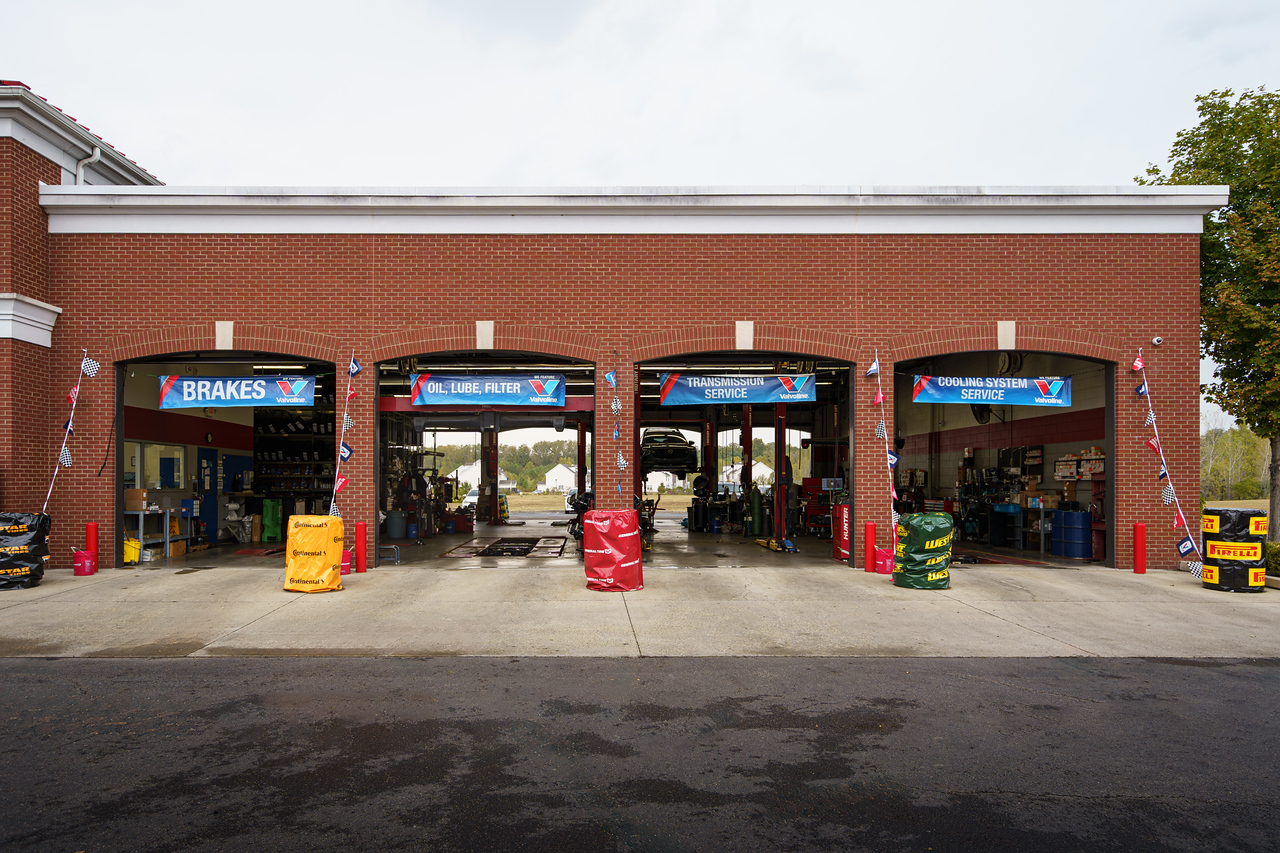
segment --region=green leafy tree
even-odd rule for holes
[[[1204,386],[1204,395],[1270,443],[1270,516],[1280,513],[1280,194],[1280,96],[1260,88],[1235,94],[1228,89],[1197,96],[1199,125],[1178,133],[1170,153],[1168,172],[1152,164],[1140,184],[1230,185],[1230,204],[1206,217],[1201,249],[1201,350],[1218,364],[1215,381]],[[1271,526],[1269,539],[1280,542],[1280,527]]]

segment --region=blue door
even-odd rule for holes
[[[218,501],[217,484],[217,450],[209,448],[197,448],[197,487],[202,499],[199,518],[203,522],[208,544],[216,546]]]

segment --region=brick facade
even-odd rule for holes
[[[996,348],[996,320],[1018,321],[1018,348],[1073,354],[1116,363],[1117,563],[1128,565],[1132,523],[1147,520],[1151,565],[1173,565],[1176,534],[1165,527],[1144,415],[1128,366],[1138,348],[1159,333],[1168,343],[1146,353],[1167,454],[1182,495],[1198,494],[1198,239],[1193,235],[849,236],[649,235],[442,236],[438,235],[51,235],[49,299],[64,308],[52,353],[52,386],[42,391],[57,403],[74,379],[82,346],[105,363],[214,347],[214,321],[235,321],[235,347],[346,364],[352,348],[362,362],[475,348],[475,320],[494,320],[494,348],[566,356],[618,369],[624,447],[633,442],[634,363],[679,354],[734,348],[734,320],[754,320],[756,347],[867,364],[877,349],[886,377],[897,360]],[[85,461],[66,472],[50,509],[55,518],[99,520],[105,541],[114,541],[114,480],[96,473],[108,447],[114,400],[110,377],[87,380],[77,420],[76,456]],[[879,443],[859,442],[856,461],[858,518],[888,525]],[[365,451],[342,467],[352,482],[339,501],[349,521],[374,519],[374,455]],[[374,441],[373,370],[355,378],[353,445]],[[871,437],[879,415],[869,407],[870,389],[859,379],[856,436]],[[596,491],[607,508],[620,472],[605,460],[598,465]],[[598,423],[613,422],[607,404],[614,394],[597,372]],[[58,525],[54,553],[63,552],[74,530]],[[45,440],[53,447],[57,428],[51,416]]]
[[[493,321],[493,348],[566,357],[596,364],[597,424],[614,423],[607,407],[615,392],[622,404],[620,447],[635,447],[636,364],[672,356],[735,349],[735,321],[754,322],[754,349],[855,363],[855,501],[858,521],[889,525],[882,444],[872,438],[880,413],[869,406],[874,387],[860,372],[878,352],[885,378],[900,361],[997,348],[997,321],[1017,321],[1017,349],[1074,355],[1115,364],[1114,551],[1118,567],[1130,566],[1133,523],[1148,523],[1148,564],[1167,568],[1176,562],[1170,511],[1160,503],[1155,462],[1129,366],[1138,348],[1160,334],[1167,343],[1145,353],[1166,454],[1181,496],[1198,495],[1198,237],[1194,234],[722,234],[712,233],[420,234],[49,233],[38,184],[59,182],[59,167],[10,139],[0,137],[0,292],[16,292],[63,308],[50,350],[15,340],[0,340],[0,499],[7,510],[39,509],[52,471],[83,347],[105,368],[83,384],[71,450],[75,464],[61,473],[52,503],[54,566],[67,564],[87,521],[97,521],[104,544],[120,538],[114,456],[117,370],[132,360],[216,348],[215,322],[234,321],[234,349],[314,359],[344,367],[353,350],[362,363],[476,349],[476,321]],[[375,370],[356,376],[349,441],[360,451],[342,467],[351,482],[339,500],[348,523],[375,519]],[[633,475],[600,456],[594,485],[603,509],[618,504],[618,483],[629,494]],[[607,369],[617,369],[616,392],[603,379]]]

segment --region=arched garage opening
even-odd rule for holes
[[[958,550],[985,561],[1068,560],[1114,565],[1114,363],[1065,353],[995,350],[946,354],[900,362],[895,367],[893,436],[898,460],[894,475],[897,512],[945,511],[957,520]]]
[[[337,436],[335,367],[332,362],[280,353],[220,350],[184,352],[138,358],[118,364],[116,467],[117,504],[122,507],[123,533],[115,545],[117,565],[177,558],[216,548],[219,560],[241,551],[264,557],[283,552],[288,517],[298,514],[328,514],[333,486]],[[125,538],[138,541],[138,550],[123,548]]]
[[[753,350],[730,350],[682,354],[648,360],[637,365],[636,438],[634,488],[643,509],[659,506],[654,513],[654,560],[675,565],[713,565],[758,557],[757,540],[788,541],[807,554],[831,553],[833,505],[850,503],[852,366],[849,362],[797,353]]]
[[[591,453],[595,400],[595,364],[555,354],[508,350],[474,350],[406,355],[378,362],[377,550],[380,556],[419,564],[441,558],[453,560],[503,556],[560,556],[568,553],[566,500],[572,492],[589,492],[594,461]]]

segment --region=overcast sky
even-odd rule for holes
[[[1215,89],[1272,86],[1280,61],[1280,4],[1272,0],[1077,0],[1071,3],[795,0],[375,0],[360,2],[45,2],[0,0],[0,78],[23,81],[168,184],[234,186],[389,186],[1130,185],[1150,161],[1163,162],[1176,132],[1196,122],[1194,96]]]

